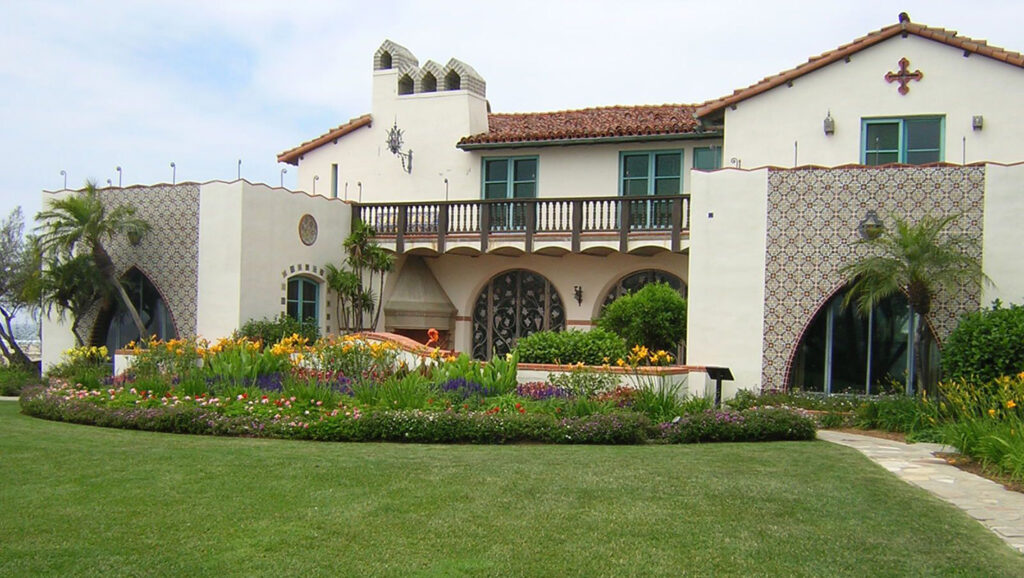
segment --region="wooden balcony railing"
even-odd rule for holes
[[[356,204],[353,209],[353,217],[371,226],[379,238],[395,240],[397,253],[404,253],[405,237],[436,236],[438,252],[444,253],[447,236],[453,235],[480,235],[480,251],[486,253],[490,236],[521,235],[524,239],[526,252],[532,252],[535,234],[562,233],[570,235],[572,252],[579,252],[581,236],[585,233],[609,233],[618,235],[621,251],[627,252],[630,233],[662,233],[670,239],[672,251],[680,251],[682,233],[690,228],[689,194],[674,196],[487,200],[369,204]]]

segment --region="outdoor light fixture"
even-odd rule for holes
[[[392,128],[388,130],[387,135],[386,143],[390,152],[397,156],[401,159],[403,170],[411,174],[412,168],[413,153],[410,149],[408,152],[402,152],[403,140],[403,131],[397,127],[397,121],[395,121]]]
[[[831,115],[829,110],[823,122],[823,129],[825,135],[833,135],[835,132],[835,122]]]
[[[884,226],[874,210],[868,210],[863,218],[860,222],[857,230],[862,240],[874,240],[883,232]]]
[[[574,285],[574,296],[577,303],[581,306],[583,298],[583,288],[579,285]]]
[[[313,180],[313,187],[312,192],[315,196],[316,192],[316,184],[319,179],[319,175],[314,175]]]
[[[122,186],[122,168],[121,166],[117,166],[115,170],[118,174],[118,187],[121,188]]]
[[[238,159],[237,164],[237,179],[239,180],[241,179],[240,174],[241,167],[242,163],[242,159]]]
[[[972,118],[972,126],[973,130],[979,131],[983,129],[984,120],[982,115],[973,115]]]
[[[66,190],[67,188],[67,175],[66,170],[61,169],[60,173],[63,178],[64,186],[63,184],[63,189]]]
[[[282,189],[283,187],[283,182],[284,176],[287,172],[287,168],[282,168],[280,172],[280,185]]]
[[[172,185],[176,184],[176,165],[174,161],[170,162],[170,168],[172,168]]]

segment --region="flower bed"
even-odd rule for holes
[[[243,394],[227,398],[205,396],[180,398],[170,392],[159,397],[121,385],[102,390],[80,388],[61,381],[49,386],[29,388],[20,399],[23,413],[40,418],[97,426],[175,433],[332,441],[381,441],[435,443],[472,443],[495,444],[521,442],[573,444],[634,444],[647,442],[688,443],[731,441],[808,440],[816,436],[812,422],[794,413],[770,408],[736,412],[706,411],[655,425],[644,415],[630,410],[569,417],[522,411],[471,410],[456,405],[442,410],[401,410],[371,409],[363,411],[342,401],[332,407],[319,400],[301,400],[295,397],[263,395],[256,398]]]
[[[103,377],[104,359],[71,351],[63,364],[52,371],[52,384],[22,396],[23,411],[31,415],[71,422],[156,431],[347,441],[404,441],[458,443],[505,443],[525,441],[551,443],[624,443],[813,438],[809,420],[804,429],[776,420],[767,425],[758,412],[713,412],[707,398],[687,396],[683,384],[669,378],[687,373],[678,368],[569,366],[523,383],[516,354],[483,362],[420,346],[411,350],[373,335],[323,338],[312,344],[296,334],[271,346],[241,338],[217,341],[155,341],[133,348],[131,370],[115,377]],[[769,436],[757,429],[755,424],[772,429]]]

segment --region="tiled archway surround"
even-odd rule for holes
[[[199,208],[200,186],[194,182],[174,185],[157,185],[146,187],[100,189],[99,195],[109,210],[122,205],[130,204],[136,208],[136,215],[150,223],[151,229],[136,246],[131,245],[126,237],[119,235],[105,244],[117,267],[118,274],[123,274],[134,266],[146,275],[164,298],[179,337],[195,337],[197,312],[198,282]],[[83,337],[88,338],[95,322],[99,307],[93,307],[84,318],[82,326]]]
[[[833,168],[770,169],[768,177],[768,200],[762,383],[765,388],[784,388],[801,334],[819,308],[843,283],[840,268],[866,254],[866,247],[858,245],[858,225],[868,210],[874,210],[888,227],[894,214],[915,221],[917,216],[928,214],[935,216],[961,215],[950,227],[951,232],[966,233],[977,239],[976,258],[981,259],[985,166],[941,166],[922,167],[897,166],[882,168],[857,167]],[[961,315],[978,308],[980,296],[978,288],[967,287],[952,294],[944,292],[938,296],[928,320],[940,343],[949,335]]]

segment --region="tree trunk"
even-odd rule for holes
[[[21,366],[27,369],[35,370],[35,365],[16,341],[11,325],[11,317],[5,316],[5,329],[0,327],[0,351],[7,360],[9,365]]]
[[[129,313],[139,333],[140,341],[148,340],[149,334],[137,310],[120,281],[116,275],[116,270],[113,261],[105,249],[98,243],[94,243],[92,247],[92,256],[104,278],[116,289],[118,297]]]
[[[908,375],[906,387],[906,395],[913,396],[915,391],[916,381],[917,351],[917,325],[915,317],[915,310],[913,305],[909,305],[909,323],[908,332],[909,350],[908,354],[909,358],[908,371]]]
[[[377,331],[378,325],[382,310],[383,300],[383,286],[385,274],[384,270],[380,270],[379,291],[379,296],[376,311],[371,329],[373,331]]]

